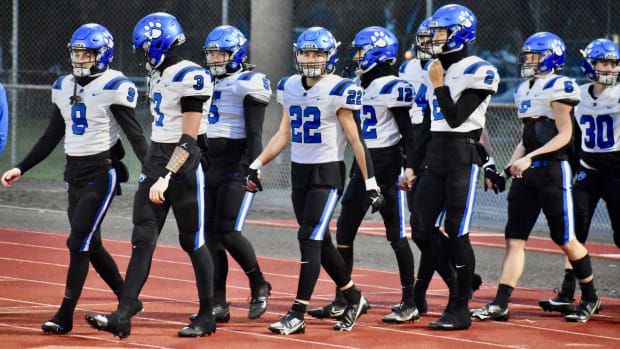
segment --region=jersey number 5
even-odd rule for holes
[[[83,135],[88,125],[86,118],[86,106],[82,102],[78,104],[74,104],[71,109],[71,115],[73,123],[72,130],[73,134],[78,135]]]
[[[218,108],[215,104],[215,101],[221,98],[221,91],[214,91],[212,104],[211,104],[208,116],[208,123],[210,124],[214,124],[218,122],[219,120],[219,113]]]
[[[300,106],[290,106],[291,128],[291,138],[294,143],[321,143],[321,133],[315,132],[320,125],[320,111],[317,107],[309,106],[302,110]],[[303,134],[299,129],[303,127]],[[306,121],[303,119],[309,119]]]

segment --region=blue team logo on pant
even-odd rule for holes
[[[140,174],[139,178],[139,182],[143,182],[146,178],[147,177],[143,174]]]
[[[577,177],[577,181],[580,181],[586,178],[586,174],[585,171],[582,170],[578,172]]]

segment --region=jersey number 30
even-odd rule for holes
[[[583,115],[580,119],[580,124],[587,124],[584,136],[584,144],[587,148],[592,149],[598,145],[599,148],[604,149],[610,148],[614,146],[614,137],[613,130],[614,132],[613,118],[609,115],[599,115],[595,118],[591,115]]]
[[[301,106],[291,106],[289,112],[291,119],[291,138],[294,143],[321,143],[321,134],[316,131],[320,125],[320,111],[317,107],[309,106],[302,110]],[[301,132],[301,128],[303,128],[303,133]]]

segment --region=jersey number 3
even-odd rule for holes
[[[71,117],[73,122],[72,129],[73,134],[78,135],[83,135],[88,125],[86,118],[86,106],[82,102],[78,104],[74,104],[71,109]]]
[[[321,143],[321,135],[319,132],[315,132],[320,125],[320,111],[317,107],[309,106],[302,110],[301,106],[291,106],[289,111],[291,119],[291,138],[294,143]],[[303,127],[303,134],[299,129]],[[304,119],[308,119],[305,122]]]

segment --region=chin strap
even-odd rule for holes
[[[70,104],[73,105],[81,103],[82,100],[80,96],[77,95],[77,82],[75,76],[74,77],[74,81],[73,96],[70,97]]]

